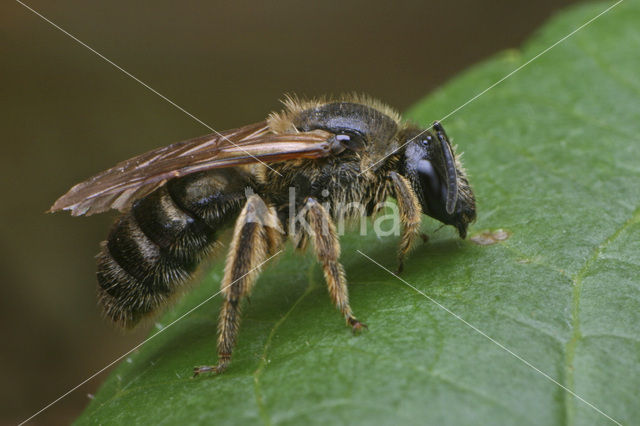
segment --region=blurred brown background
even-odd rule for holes
[[[22,421],[145,338],[146,329],[125,336],[101,321],[95,305],[95,254],[114,217],[113,213],[77,219],[66,214],[46,215],[42,213],[73,184],[119,161],[149,149],[210,131],[17,3],[7,0],[0,5],[0,53],[2,154],[0,158],[0,261],[1,403],[0,424]],[[451,2],[327,1],[317,4],[289,1],[270,4],[249,1],[220,4],[200,0],[187,2],[50,2],[30,0],[26,3],[217,130],[222,130],[263,119],[286,91],[312,96],[347,91],[367,92],[403,110],[463,69],[500,50],[518,47],[547,17],[573,0],[516,1],[509,2],[466,0]],[[105,375],[101,375],[38,416],[33,423],[56,424],[71,422],[88,402],[87,394],[95,392]]]

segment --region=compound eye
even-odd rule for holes
[[[338,141],[346,148],[356,152],[363,151],[366,147],[366,143],[364,138],[361,134],[353,132],[349,132],[343,131],[335,136],[337,141]]]
[[[430,161],[426,160],[421,160],[418,162],[417,169],[418,173],[423,183],[427,183],[429,190],[430,198],[437,197],[441,194],[442,188],[441,181],[436,171]]]

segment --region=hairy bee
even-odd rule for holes
[[[94,214],[114,208],[124,212],[114,225],[98,256],[98,296],[105,315],[120,326],[130,328],[165,305],[191,275],[198,264],[216,242],[216,233],[235,221],[221,287],[225,298],[218,325],[218,365],[195,367],[194,374],[209,371],[220,373],[227,368],[238,332],[241,300],[250,293],[262,263],[282,246],[286,235],[301,249],[311,240],[316,255],[323,268],[331,299],[354,332],[366,327],[354,315],[349,305],[344,269],[339,262],[340,248],[334,223],[339,204],[362,203],[370,215],[388,196],[395,197],[403,226],[398,255],[400,267],[418,232],[422,213],[456,228],[461,238],[465,238],[468,224],[475,219],[475,200],[464,170],[442,126],[438,123],[424,130],[403,121],[395,111],[379,102],[363,96],[346,96],[341,98],[305,101],[291,96],[284,101],[284,110],[270,115],[266,121],[173,144],[130,159],[77,185],[54,203],[50,211],[69,210],[72,215]]]

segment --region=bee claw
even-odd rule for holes
[[[209,366],[197,366],[193,368],[193,374],[192,378],[196,378],[199,374],[204,373],[210,372],[214,374],[219,374],[223,372],[225,368],[219,365],[212,366],[208,365]]]
[[[395,273],[395,275],[400,275],[402,272],[404,268],[404,266],[402,262],[400,263],[399,263],[398,267]]]
[[[214,367],[208,366],[197,366],[193,368],[193,378],[197,377],[199,374],[213,370]]]
[[[365,329],[369,329],[367,325],[355,319],[351,319],[350,318],[349,323],[352,327],[352,333],[357,334],[361,332]]]

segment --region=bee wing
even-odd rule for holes
[[[320,130],[310,132],[278,135],[271,132],[266,122],[260,122],[222,133],[215,133],[176,143],[150,151],[125,161],[74,186],[54,203],[49,212],[69,210],[74,216],[104,212],[112,208],[123,211],[130,207],[134,201],[145,196],[171,179],[206,170],[231,167],[241,165],[282,161],[299,158],[321,158],[329,155],[329,145],[327,141],[331,134]]]

